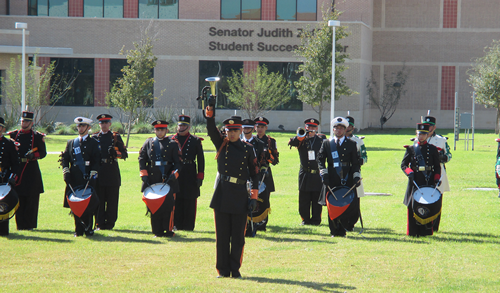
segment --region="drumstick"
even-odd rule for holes
[[[415,185],[416,186],[419,191],[420,191],[420,188],[419,187],[413,179],[414,186]]]
[[[75,193],[75,197],[76,196],[75,192],[72,187],[71,184],[67,183],[69,184],[67,184],[73,193],[74,195]]]
[[[88,180],[83,191],[82,196],[84,195],[90,181],[91,180]]]
[[[339,200],[337,198],[330,187],[327,185],[326,185],[335,199],[335,200]]]
[[[440,178],[436,185],[431,195],[431,198],[439,185],[439,182],[441,182],[441,180]]]
[[[356,186],[356,184],[354,184],[346,193],[342,198],[346,198],[344,197],[347,196]],[[358,182],[362,180],[364,178],[360,178]]]

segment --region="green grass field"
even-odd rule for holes
[[[368,153],[368,164],[361,169],[366,192],[389,193],[393,196],[368,196],[360,199],[365,231],[359,236],[360,224],[344,238],[330,238],[326,218],[328,213],[323,209],[323,222],[319,227],[299,226],[297,179],[299,167],[297,150],[286,147],[292,133],[271,133],[277,138],[281,164],[272,167],[277,191],[271,195],[272,212],[267,232],[259,232],[255,238],[247,238],[241,271],[243,279],[217,279],[215,267],[215,240],[213,212],[209,207],[216,171],[213,146],[205,134],[206,166],[205,179],[199,200],[195,232],[178,231],[173,239],[153,238],[145,206],[141,199],[137,154],[131,154],[126,162],[120,162],[122,182],[118,221],[113,231],[98,231],[93,238],[73,237],[73,220],[62,206],[64,185],[62,172],[57,163],[58,155],[51,154],[40,162],[46,191],[41,195],[38,228],[33,231],[15,231],[15,221],[11,220],[9,238],[0,238],[2,272],[0,276],[0,288],[5,292],[121,292],[125,291],[162,292],[168,291],[179,292],[351,292],[399,292],[500,291],[500,199],[497,191],[475,191],[466,189],[473,187],[496,187],[494,172],[497,144],[491,131],[476,132],[475,151],[464,151],[464,141],[459,141],[455,152],[451,141],[453,157],[447,168],[452,191],[444,195],[442,220],[439,232],[428,238],[411,238],[406,236],[406,208],[402,203],[407,181],[399,166],[405,152],[402,145],[410,143],[414,129],[363,132]],[[59,152],[64,149],[68,136],[47,136],[48,151]],[[129,151],[137,152],[148,135],[132,135]],[[452,138],[452,132],[441,129],[440,133]]]

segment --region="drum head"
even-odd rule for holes
[[[92,188],[88,186],[87,188],[83,187],[76,188],[74,189],[75,193],[71,192],[69,196],[68,195],[68,200],[74,202],[79,202],[83,201],[87,199],[93,194],[93,190]]]
[[[428,186],[430,187],[421,187],[418,189],[414,190],[413,197],[415,201],[419,203],[428,205],[437,202],[441,197],[441,192],[433,186]]]
[[[0,184],[0,200],[2,199],[9,194],[11,190],[11,186],[8,184]]]
[[[144,197],[148,199],[153,200],[158,199],[164,197],[168,194],[170,190],[170,186],[168,184],[162,183],[156,183],[158,184],[153,184],[147,187],[144,191]]]
[[[327,197],[328,203],[332,205],[333,206],[339,207],[343,207],[350,204],[354,199],[355,195],[355,193],[354,189],[352,190],[346,195],[350,188],[345,186],[340,186],[342,187],[336,187],[332,190],[335,196],[336,197],[334,197],[329,190],[327,193]]]

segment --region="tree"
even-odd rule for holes
[[[299,95],[298,99],[307,104],[311,105],[317,114],[318,112],[320,124],[322,120],[322,112],[324,107],[324,103],[331,101],[332,57],[332,50],[333,32],[332,28],[328,26],[328,20],[337,20],[341,12],[336,11],[323,11],[323,19],[313,31],[308,28],[301,33],[301,44],[295,52],[297,56],[300,56],[304,63],[299,66],[299,72],[303,73],[299,80],[294,83]],[[341,74],[349,67],[343,65],[348,54],[344,53],[343,46],[338,42],[348,36],[345,27],[341,26],[336,28],[335,41],[335,99],[338,100],[342,96],[350,96],[357,93],[347,86],[345,77]]]
[[[28,110],[34,112],[34,126],[44,122],[51,123],[54,121],[46,121],[49,112],[62,97],[71,89],[72,85],[80,73],[76,71],[70,74],[62,75],[55,73],[56,68],[55,61],[49,63],[41,67],[36,66],[35,62],[29,61],[25,72],[26,76],[25,85],[25,100]],[[8,69],[6,72],[6,79],[2,78],[2,84],[5,84],[5,95],[0,95],[4,99],[9,103],[3,103],[2,110],[2,116],[4,117],[7,128],[16,125],[20,118],[22,101],[22,81],[21,56],[16,59],[12,58]],[[36,54],[33,59],[37,60]]]
[[[249,118],[253,119],[262,114],[274,109],[283,104],[287,103],[290,99],[290,85],[284,77],[279,73],[271,72],[269,73],[267,68],[264,64],[263,66],[258,66],[256,70],[245,72],[243,68],[238,72],[232,71],[232,76],[228,78],[228,84],[229,90],[225,93],[234,104],[242,109],[247,114]]]
[[[119,54],[123,55],[126,54],[128,64],[122,68],[123,77],[117,79],[111,90],[106,96],[106,100],[108,104],[119,108],[126,113],[128,124],[126,146],[128,147],[132,121],[136,118],[139,108],[152,104],[153,98],[154,78],[150,75],[156,65],[157,57],[153,55],[153,39],[147,35],[147,29],[142,36],[140,41],[132,43],[135,49],[124,51],[123,47]]]
[[[492,42],[491,46],[484,49],[485,54],[483,57],[475,58],[473,66],[466,72],[469,76],[468,81],[470,85],[473,89],[476,95],[476,103],[485,105],[487,107],[496,108],[496,116],[495,133],[499,134],[500,106],[500,41],[496,40]]]
[[[395,73],[392,73],[390,77],[384,74],[384,90],[380,98],[379,93],[379,86],[373,76],[373,71],[371,78],[367,82],[367,89],[369,101],[379,109],[380,115],[380,126],[383,130],[383,125],[391,118],[397,109],[398,104],[400,100],[405,94],[407,90],[405,87],[409,73],[409,72],[404,65],[403,68]]]

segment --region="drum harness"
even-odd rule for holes
[[[334,139],[330,139],[330,145],[331,155],[334,163],[334,167],[336,171],[338,176],[341,178],[341,182],[342,186],[346,185],[349,174],[349,172],[347,172],[346,176],[342,179],[343,172],[342,168],[344,164],[340,162],[340,160],[337,149],[337,144]],[[364,231],[364,227],[360,209],[358,210],[359,214],[360,221],[362,228],[359,234],[360,234]],[[356,185],[355,183],[349,190],[343,197],[344,197],[352,191]],[[327,186],[331,193],[335,198],[337,200],[332,190],[329,186]],[[348,166],[350,170],[351,165],[346,165]],[[347,231],[345,228],[344,229]]]
[[[158,137],[155,137],[153,141],[153,146],[156,158],[156,161],[154,161],[154,165],[158,167],[159,168],[163,178],[165,174],[165,166],[169,165],[168,164],[168,162],[163,160],[162,156],[161,155],[161,150],[159,141]],[[167,184],[167,181],[165,181],[161,189],[160,190]],[[178,171],[176,170],[174,173],[175,173]]]

